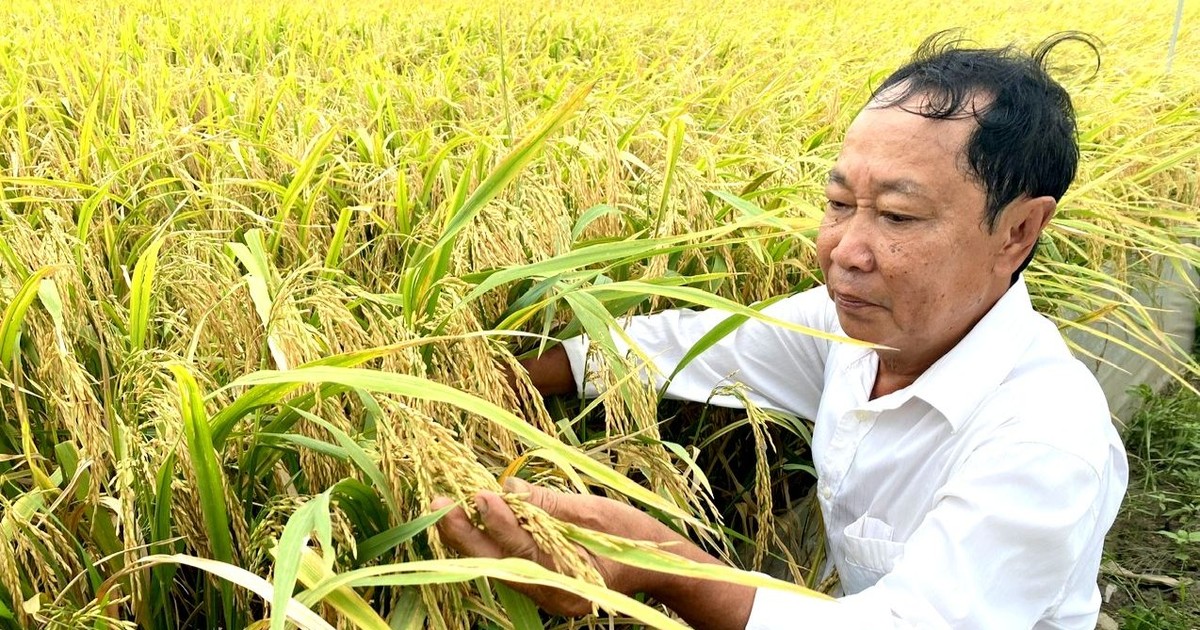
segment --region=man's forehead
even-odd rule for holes
[[[844,185],[856,176],[854,165],[866,155],[872,156],[874,186],[884,191],[910,195],[932,196],[926,171],[936,163],[943,163],[947,156],[959,173],[974,178],[966,155],[971,137],[978,129],[978,121],[970,114],[946,118],[924,115],[901,103],[890,105],[873,102],[860,111],[847,130],[837,161],[828,178],[828,183]],[[886,169],[887,173],[880,173],[879,168]]]

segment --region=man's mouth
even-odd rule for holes
[[[836,305],[842,308],[851,310],[868,308],[878,306],[878,305],[870,301],[855,295],[834,291],[834,300]]]

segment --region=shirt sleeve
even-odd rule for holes
[[[936,497],[935,505],[904,545],[892,568],[872,587],[834,601],[817,601],[776,591],[758,590],[747,630],[781,630],[785,628],[949,628],[996,629],[1029,628],[1063,601],[1065,588],[1075,574],[1098,571],[1099,549],[1090,548],[1104,538],[1095,529],[1109,527],[1115,507],[1111,497],[1123,494],[1124,483],[1119,462],[1105,474],[1076,455],[1047,444],[1034,443],[985,445],[974,452]],[[1078,627],[1095,626],[1094,614]]]
[[[712,391],[719,386],[741,383],[750,388],[746,395],[754,404],[811,418],[815,416],[822,390],[824,366],[830,342],[750,318],[685,366],[671,381],[665,392],[668,398],[704,402],[727,407],[742,407],[741,401],[730,395],[713,396]],[[666,379],[698,340],[732,314],[714,309],[698,311],[682,309],[629,318],[622,330],[654,365],[648,366],[647,375],[660,388],[667,384]],[[772,317],[827,332],[838,332],[836,314],[824,287],[818,287],[768,306],[763,312]],[[578,390],[586,396],[597,396],[601,389],[589,376],[589,361],[594,361],[586,337],[581,336],[563,341]],[[618,338],[618,349],[628,350]]]

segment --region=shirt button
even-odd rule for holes
[[[820,495],[823,499],[827,500],[831,499],[832,495],[832,491],[828,485],[822,482],[818,484],[818,491]]]
[[[859,410],[855,412],[855,418],[861,422],[866,422],[872,418],[871,412],[863,410]]]

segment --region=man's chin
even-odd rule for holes
[[[882,346],[891,346],[888,342],[889,338],[880,330],[879,323],[875,318],[868,319],[858,316],[850,316],[844,315],[839,311],[839,322],[845,335],[856,340]]]

